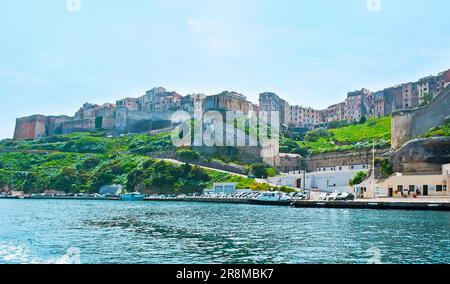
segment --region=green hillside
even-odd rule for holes
[[[356,124],[330,130],[320,129],[309,131],[302,140],[298,140],[287,138],[283,138],[280,142],[282,152],[287,152],[303,154],[308,152],[312,154],[340,151],[354,150],[371,148],[375,141],[376,148],[386,148],[390,146],[391,132],[391,117],[383,117],[368,119],[364,124]]]
[[[437,127],[430,129],[429,131],[422,135],[423,138],[440,137],[450,137],[450,120],[447,120],[445,123]]]
[[[144,134],[136,134],[115,138],[105,136],[105,133],[73,133],[75,134],[54,136],[34,141],[19,141],[5,140],[0,142],[0,188],[7,186],[11,189],[23,191],[27,193],[40,193],[47,189],[61,190],[70,193],[90,193],[97,192],[102,185],[121,184],[129,191],[133,191],[137,185],[144,185],[148,191],[163,193],[185,193],[198,192],[209,186],[214,182],[223,182],[228,181],[237,182],[239,188],[255,188],[262,187],[252,179],[206,170],[199,167],[188,165],[178,165],[161,161],[145,156],[148,152],[168,151],[173,149],[169,134],[163,134],[155,136]]]

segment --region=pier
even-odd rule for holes
[[[394,200],[388,200],[378,199],[376,200],[367,200],[345,201],[313,201],[297,200],[292,202],[291,206],[298,208],[324,208],[347,209],[360,209],[383,210],[409,210],[432,211],[450,211],[450,201],[441,201],[437,200],[423,201]]]

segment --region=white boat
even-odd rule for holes
[[[275,201],[273,202],[284,201],[289,201],[292,199],[284,193],[282,192],[263,192],[255,198],[252,200],[261,201],[266,201],[270,202]]]
[[[145,196],[144,195],[139,193],[140,192],[132,192],[134,193],[120,194],[120,200],[123,201],[143,201]]]

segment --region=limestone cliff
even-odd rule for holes
[[[398,150],[393,153],[391,160],[394,166],[394,171],[409,174],[436,174],[442,172],[442,164],[450,163],[450,137],[436,137],[438,138],[420,139],[412,140],[405,144]]]

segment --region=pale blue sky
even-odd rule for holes
[[[101,103],[112,102],[121,97],[141,95],[147,89],[158,85],[182,93],[202,92],[210,95],[225,90],[233,90],[243,93],[256,103],[259,92],[274,91],[291,103],[323,108],[333,103],[344,100],[347,92],[365,87],[375,91],[401,82],[410,81],[450,68],[450,34],[448,16],[450,0],[381,0],[382,6],[381,12],[370,12],[366,5],[367,0],[138,0],[129,1],[109,0],[81,0],[81,12],[68,13],[65,0],[11,0],[0,3],[0,138],[12,137],[16,117],[34,114],[72,114],[85,102]]]

